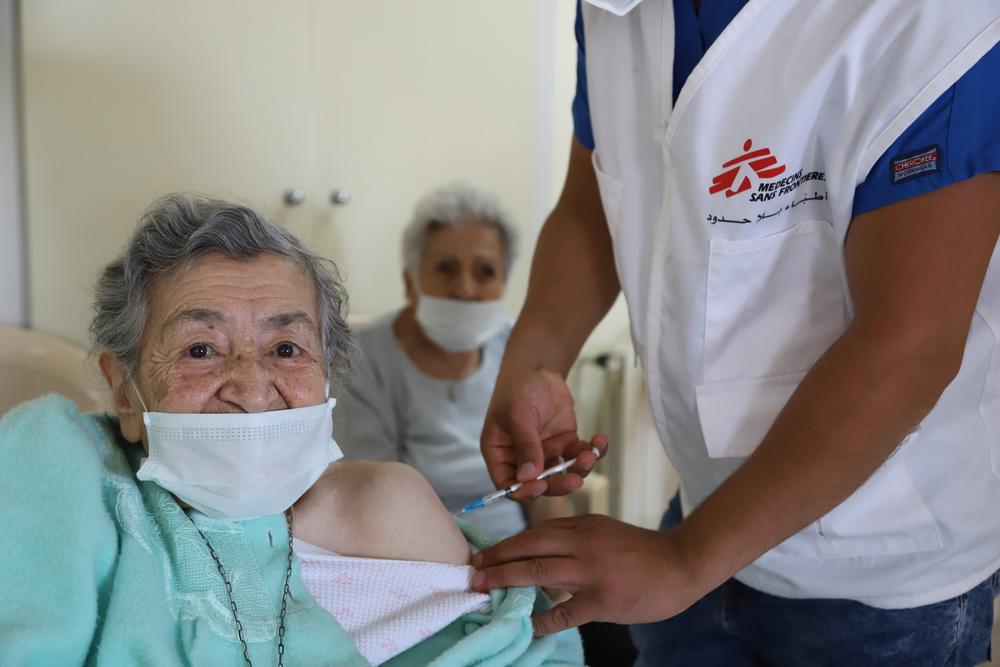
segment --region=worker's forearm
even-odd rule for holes
[[[701,587],[707,592],[755,560],[760,555],[828,512],[857,489],[931,409],[958,368],[954,360],[930,353],[931,346],[895,346],[884,336],[872,336],[854,327],[835,343],[808,373],[755,453],[679,527],[674,536]]]
[[[545,369],[565,375],[591,332],[611,307],[620,291],[610,235],[604,215],[590,151],[574,138],[572,142],[566,181],[558,203],[543,227],[536,246],[527,297],[508,344],[503,366],[504,370],[527,369]]]
[[[612,254],[611,241],[605,225],[597,226],[556,211],[545,224],[536,247],[527,297],[509,342],[505,364],[553,370],[565,375],[568,371],[590,333],[612,306],[620,290]]]

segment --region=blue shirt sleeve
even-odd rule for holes
[[[875,164],[864,182],[856,188],[853,214],[858,215],[968,179],[980,173],[1000,170],[1000,44],[988,52],[949,89],[938,98],[889,148]]]
[[[585,54],[583,20],[580,0],[577,0],[577,7],[575,23],[575,33],[577,45],[577,75],[576,90],[572,105],[572,112],[574,123],[574,132],[577,139],[589,150],[593,150],[595,146],[590,116],[585,61]]]

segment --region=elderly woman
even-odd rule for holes
[[[20,406],[0,420],[0,532],[5,566],[0,573],[0,649],[3,665],[364,665],[368,664],[461,665],[486,660],[579,663],[579,641],[568,635],[546,646],[530,640],[531,589],[488,597],[468,593],[470,543],[483,545],[483,536],[467,526],[464,536],[418,473],[400,464],[335,463],[341,452],[331,437],[330,385],[339,385],[353,344],[343,318],[346,297],[332,266],[248,208],[210,199],[177,195],[164,198],[147,211],[124,252],[102,272],[98,285],[92,330],[100,366],[114,397],[114,415],[79,415],[68,401],[54,396]]]
[[[516,252],[516,235],[508,216],[493,195],[462,184],[453,184],[430,192],[418,202],[402,240],[403,276],[407,305],[357,333],[366,363],[359,369],[341,403],[335,430],[348,458],[406,462],[424,474],[447,508],[457,509],[494,490],[479,450],[479,438],[510,329],[501,300]],[[503,500],[467,515],[469,521],[495,536],[508,536],[527,527],[519,504]]]

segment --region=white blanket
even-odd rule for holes
[[[294,540],[293,547],[300,561],[303,582],[318,604],[335,618],[351,637],[361,654],[374,665],[379,665],[437,632],[461,616],[474,611],[488,611],[490,603],[489,595],[469,592],[469,583],[474,570],[471,566],[426,562],[348,557],[337,555],[299,540]]]

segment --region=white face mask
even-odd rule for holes
[[[586,2],[600,9],[604,10],[621,17],[627,14],[639,4],[642,0],[583,0]]]
[[[419,294],[416,310],[416,319],[427,336],[440,347],[451,352],[459,352],[475,350],[501,331],[507,323],[507,317],[501,300],[479,301],[469,301],[432,297]]]
[[[243,520],[284,512],[310,488],[332,462],[344,457],[332,436],[332,409],[336,402],[333,398],[315,406],[250,414],[172,413],[149,412],[143,403],[149,453],[137,472],[138,479],[152,481],[192,507],[213,518]]]

